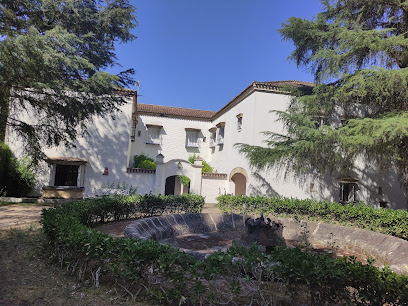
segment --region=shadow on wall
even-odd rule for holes
[[[252,184],[249,185],[249,190],[251,195],[257,196],[276,197],[280,195],[274,190],[270,184],[263,176],[256,172],[253,172],[252,175],[258,183],[256,186]]]
[[[377,207],[380,207],[380,202],[383,202],[384,207],[396,209],[406,209],[407,207],[402,185],[397,172],[395,168],[389,169],[390,168],[384,169],[379,167],[374,164],[369,164],[363,169],[358,169],[361,178],[359,182],[359,186],[362,186],[368,203],[370,203]]]
[[[84,159],[88,162],[85,168],[85,191],[90,193],[93,188],[108,184],[108,182],[122,182],[128,180],[126,175],[128,146],[130,136],[131,102],[121,106],[119,111],[100,117],[95,117],[90,121],[86,132],[78,137],[71,148],[63,145],[56,147],[46,149],[44,144],[44,154],[50,157],[72,157]],[[36,187],[36,191],[40,190],[42,186],[49,184],[50,176],[50,167],[44,162],[41,164],[37,173],[38,183]],[[24,140],[13,133],[9,133],[8,138],[11,143],[13,148],[20,157],[23,154]],[[22,120],[33,124],[37,124],[36,117],[41,118],[43,114],[37,114],[34,109],[31,113],[29,110],[22,110],[18,117]],[[104,168],[108,168],[109,175],[103,175]]]
[[[336,173],[328,173],[325,175],[321,175],[312,171],[296,172],[289,171],[285,173],[285,166],[281,164],[275,168],[271,169],[270,173],[277,173],[273,177],[267,173],[265,174],[257,172],[251,173],[256,182],[249,185],[249,192],[254,195],[272,197],[281,196],[289,194],[295,197],[334,202],[339,202],[340,198],[341,184],[338,178],[345,177],[350,177],[357,180],[357,187],[356,196],[357,202],[361,201],[364,203],[377,208],[382,207],[396,209],[407,209],[407,204],[403,189],[397,173],[395,169],[385,169],[378,167],[378,163],[370,162],[366,160],[359,162],[357,166],[347,175]],[[284,195],[281,188],[287,184],[296,184],[299,188],[300,195],[293,194],[294,190],[287,189]],[[273,186],[279,190],[279,193],[272,187]],[[276,187],[273,182],[277,183]]]
[[[133,166],[133,155],[145,154],[154,159],[161,151],[162,146],[164,141],[163,139],[167,134],[165,127],[160,128],[160,144],[147,143],[147,139],[148,129],[146,125],[147,123],[143,121],[143,118],[139,117],[137,125],[137,133],[134,141],[130,143],[131,149],[132,154],[130,162],[130,166],[134,167]],[[139,130],[141,132],[140,137],[138,134]]]
[[[299,181],[299,186],[310,190],[307,191],[312,199],[336,202],[340,202],[340,183],[338,178],[342,177],[349,176],[358,180],[357,185],[357,190],[356,194],[357,200],[374,207],[380,208],[380,202],[385,203],[383,207],[395,209],[406,209],[406,204],[402,187],[395,169],[381,169],[373,163],[366,162],[361,167],[355,167],[353,171],[347,175],[342,175],[338,173],[327,174],[324,176],[310,173],[302,175],[298,175]],[[307,175],[311,175],[308,182]]]
[[[73,147],[60,146],[57,148],[50,149],[45,151],[46,155],[51,156],[60,156],[81,158],[88,161],[85,169],[85,177],[84,184],[86,196],[93,192],[93,190],[101,188],[112,183],[126,182],[132,184],[126,173],[127,163],[127,156],[129,140],[130,115],[125,106],[121,111],[106,115],[103,117],[94,117],[85,134],[77,138]],[[107,168],[108,175],[103,175],[105,168]]]

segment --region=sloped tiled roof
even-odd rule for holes
[[[287,94],[287,92],[283,91],[281,87],[288,86],[292,86],[297,88],[304,87],[315,87],[314,83],[291,80],[286,81],[253,82],[246,88],[217,112],[213,111],[183,108],[146,104],[137,103],[137,113],[142,114],[160,116],[178,117],[196,119],[206,120],[210,121],[215,119],[240,102],[254,91],[259,90],[280,93]]]
[[[214,116],[216,112],[214,111],[203,110],[183,108],[157,105],[145,104],[137,103],[137,112],[139,113],[157,115],[163,116],[178,117],[182,117],[198,119],[209,120]]]
[[[314,87],[315,85],[315,83],[307,82],[292,80],[288,80],[286,81],[280,81],[262,82],[253,82],[257,85],[260,86],[264,85],[280,87],[287,86],[292,86],[297,88],[300,87]]]
[[[287,85],[299,88],[300,87],[312,87],[316,84],[312,83],[292,80],[287,81],[282,81],[260,82],[254,81],[234,98],[220,109],[214,116],[212,119],[213,120],[220,116],[227,111],[239,103],[253,92],[256,90],[260,90],[265,91],[286,94],[288,93],[281,88]]]

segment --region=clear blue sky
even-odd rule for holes
[[[141,82],[139,103],[163,105],[211,110],[218,110],[233,98],[253,81],[297,80],[313,81],[313,76],[286,59],[294,48],[290,42],[283,42],[277,30],[290,16],[312,19],[320,10],[319,0],[207,0],[203,1],[193,0],[132,0],[137,9],[137,18],[139,25],[133,32],[138,38],[131,43],[118,45],[116,50],[122,69],[116,68],[110,71],[115,72],[133,67],[136,71],[135,78]]]

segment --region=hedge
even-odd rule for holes
[[[396,303],[408,300],[408,277],[393,273],[389,269],[379,270],[370,263],[364,266],[353,258],[334,259],[328,255],[319,255],[279,246],[270,254],[260,253],[255,245],[249,249],[235,245],[226,252],[215,252],[204,261],[199,261],[190,255],[166,245],[162,245],[155,241],[124,238],[116,240],[89,227],[105,221],[122,220],[137,216],[142,217],[164,212],[199,212],[204,202],[202,197],[193,195],[179,196],[169,196],[141,195],[132,197],[117,196],[67,203],[57,207],[43,211],[42,220],[43,230],[54,259],[68,270],[74,272],[82,278],[93,280],[97,286],[102,282],[115,283],[134,298],[146,294],[164,304],[176,303],[201,304],[246,304],[250,303],[263,305],[308,300],[313,304],[336,303],[365,303],[369,304]],[[286,288],[288,297],[280,297],[276,295],[277,288]]]
[[[343,204],[324,201],[317,201],[309,199],[302,200],[293,198],[273,197],[247,196],[242,196],[222,195],[217,198],[219,203],[218,206],[223,212],[245,214],[268,214],[282,216],[300,217],[305,219],[318,220],[329,222],[336,222],[361,228],[379,232],[408,240],[408,212],[404,210],[397,210],[381,208],[377,209],[362,203],[354,204]]]
[[[17,197],[27,196],[34,186],[36,181],[35,177],[35,173],[31,162],[28,157],[24,157],[19,160],[13,157],[13,154],[9,147],[5,144],[0,142],[0,195],[6,196]]]

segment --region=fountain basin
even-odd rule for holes
[[[168,243],[199,258],[206,258],[209,254],[218,250],[224,250],[231,246],[233,240],[239,242],[245,231],[245,220],[249,217],[235,214],[173,214],[135,220],[125,228],[125,237],[145,239],[154,239],[162,243]],[[379,266],[387,264],[395,273],[408,274],[408,241],[391,236],[366,230],[332,224],[322,223],[311,221],[297,221],[287,218],[279,218],[268,216],[272,221],[279,222],[283,225],[282,235],[287,245],[308,244],[313,248],[326,249],[332,248],[342,250],[342,254],[351,255],[360,254],[365,258],[370,257],[374,258]]]

